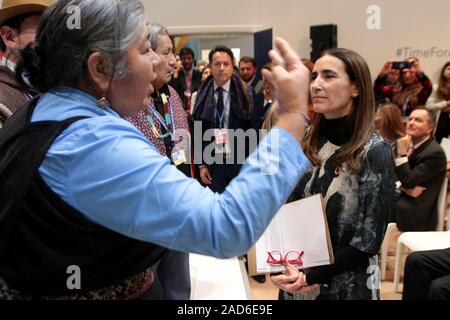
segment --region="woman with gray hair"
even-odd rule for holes
[[[160,60],[151,49],[142,4],[136,0],[58,0],[43,14],[37,34],[35,46],[26,46],[17,67],[19,77],[42,93],[11,117],[0,132],[0,193],[2,197],[0,210],[0,298],[135,299],[155,296],[151,266],[161,258],[166,248],[225,258],[244,254],[262,233],[309,165],[299,145],[305,129],[303,114],[307,107],[309,75],[290,46],[282,38],[275,41],[279,52],[272,51],[271,55],[276,64],[273,72],[264,74],[277,86],[279,106],[286,111],[242,169],[240,174],[222,194],[216,194],[181,173],[132,125],[120,116],[131,116],[148,107],[153,89],[151,83],[155,77],[153,70]],[[274,175],[262,174],[270,165],[278,167]]]
[[[159,56],[160,62],[154,71],[156,76],[152,82],[153,89],[152,102],[145,110],[140,111],[134,116],[125,118],[141,131],[145,136],[157,149],[161,155],[167,157],[182,173],[191,178],[191,170],[190,161],[188,161],[190,136],[187,116],[180,98],[175,90],[168,84],[171,79],[176,61],[173,51],[173,46],[167,29],[160,24],[152,23],[149,27],[151,49]],[[167,250],[167,252],[153,268],[160,283],[164,299],[189,300],[191,293],[189,262],[189,253],[172,250]]]

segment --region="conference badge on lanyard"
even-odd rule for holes
[[[223,128],[221,129],[214,129],[214,133],[215,139],[216,144],[222,144],[222,145],[227,143],[227,129]]]
[[[220,129],[214,129],[214,133],[216,146],[215,151],[218,153],[223,153],[228,154],[230,151],[228,143],[227,134],[227,130],[226,128],[222,128]]]
[[[187,162],[186,156],[184,150],[182,149],[178,149],[174,148],[172,151],[171,156],[172,161],[175,166],[178,166],[182,164]]]

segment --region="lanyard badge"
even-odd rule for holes
[[[175,166],[177,166],[187,162],[186,156],[184,150],[182,149],[178,149],[178,150],[174,148],[172,151],[171,156],[172,161]]]
[[[154,106],[150,105],[149,109],[153,114],[161,125],[167,132],[165,134],[161,134],[157,129],[149,111],[147,114],[146,117],[147,121],[151,127],[152,133],[159,139],[163,140],[170,135],[171,139],[175,142],[176,136],[175,124],[174,119],[173,109],[166,95],[161,93],[162,103],[163,101],[164,111],[165,114],[164,119],[160,114],[160,113],[155,110]]]

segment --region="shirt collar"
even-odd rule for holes
[[[423,140],[420,142],[414,145],[413,146],[415,150],[417,149],[423,144],[431,138],[429,135],[428,137]]]
[[[12,62],[11,60],[7,59],[3,56],[0,61],[0,65],[8,67],[11,71],[15,72],[16,67],[16,63]]]
[[[56,120],[60,121],[71,117],[80,116],[96,117],[97,116],[107,116],[120,117],[119,114],[110,107],[103,109],[97,106],[97,99],[83,91],[70,87],[59,87],[43,94],[39,100],[32,118],[32,121],[52,120]]]
[[[248,82],[245,83],[249,86],[253,85],[252,84],[252,83],[256,77],[256,73]]]
[[[231,79],[227,81],[222,87],[224,90],[224,91],[228,93],[230,90]],[[214,80],[214,92],[216,92],[216,91],[219,86],[219,84],[218,86]]]

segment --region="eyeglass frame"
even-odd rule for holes
[[[283,255],[280,251],[276,250],[274,251],[268,252],[268,256],[266,262],[271,265],[281,265],[284,263],[288,263],[292,265],[299,266],[303,265],[303,261],[302,259],[304,255],[304,251],[303,250],[300,252],[292,250],[287,252],[283,257]],[[287,258],[290,253],[296,253],[299,257],[296,259],[287,260]],[[280,254],[281,259],[280,260],[276,260],[272,255],[276,253]]]

